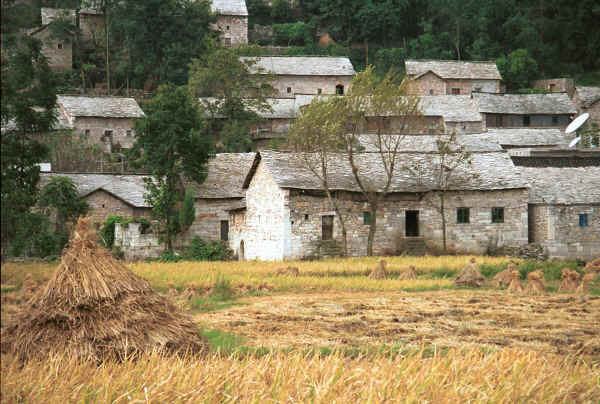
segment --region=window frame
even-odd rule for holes
[[[588,227],[589,225],[589,217],[588,213],[581,213],[577,216],[579,216],[579,227]]]
[[[451,90],[451,94],[454,95],[460,95],[461,91],[460,93],[460,88],[452,88]]]
[[[469,224],[470,222],[470,208],[468,207],[457,207],[456,210],[456,224]],[[466,212],[466,217],[465,215]]]
[[[491,210],[491,223],[496,224],[503,224],[505,221],[505,211],[504,207],[492,207]],[[498,212],[500,213],[498,216]]]
[[[372,222],[371,219],[371,212],[369,211],[363,211],[363,225],[368,225],[370,226]]]

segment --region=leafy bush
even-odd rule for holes
[[[45,215],[38,213],[25,213],[20,219],[20,225],[13,240],[11,240],[9,255],[16,256],[38,257],[42,258],[59,255],[62,249],[68,240],[68,234],[64,231],[51,231],[51,225],[50,221]]]
[[[182,260],[182,257],[178,254],[172,250],[168,250],[162,253],[157,257],[158,261],[163,262],[168,262],[173,263],[178,262]]]
[[[227,244],[221,241],[214,241],[206,242],[199,237],[195,237],[190,245],[185,250],[184,255],[185,259],[203,261],[217,261],[230,260],[233,256],[233,252],[227,245]]]

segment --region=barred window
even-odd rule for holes
[[[491,219],[492,223],[504,223],[504,208],[502,207],[492,207],[491,212]]]
[[[461,224],[462,223],[469,223],[470,221],[469,212],[470,214],[470,208],[466,207],[460,207],[458,208],[457,209],[457,223]]]

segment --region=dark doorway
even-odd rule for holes
[[[326,216],[322,216],[322,240],[332,240],[333,238],[333,217],[332,215],[328,215]]]
[[[245,260],[245,251],[244,242],[245,241],[241,240],[239,249],[238,258],[241,261]]]
[[[221,241],[228,241],[229,227],[229,221],[225,220],[221,220],[223,221],[220,221],[220,237]]]
[[[405,229],[406,237],[419,237],[419,211],[408,210],[406,211],[405,224]]]

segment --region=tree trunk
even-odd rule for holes
[[[446,193],[442,192],[439,194],[440,202],[440,211],[442,222],[442,226],[443,246],[443,251],[446,252],[447,250],[446,226],[445,209],[445,194]]]
[[[373,244],[376,231],[377,214],[378,204],[376,200],[372,200],[369,202],[370,208],[371,220],[369,228],[368,238],[367,251],[367,256],[373,256]]]

